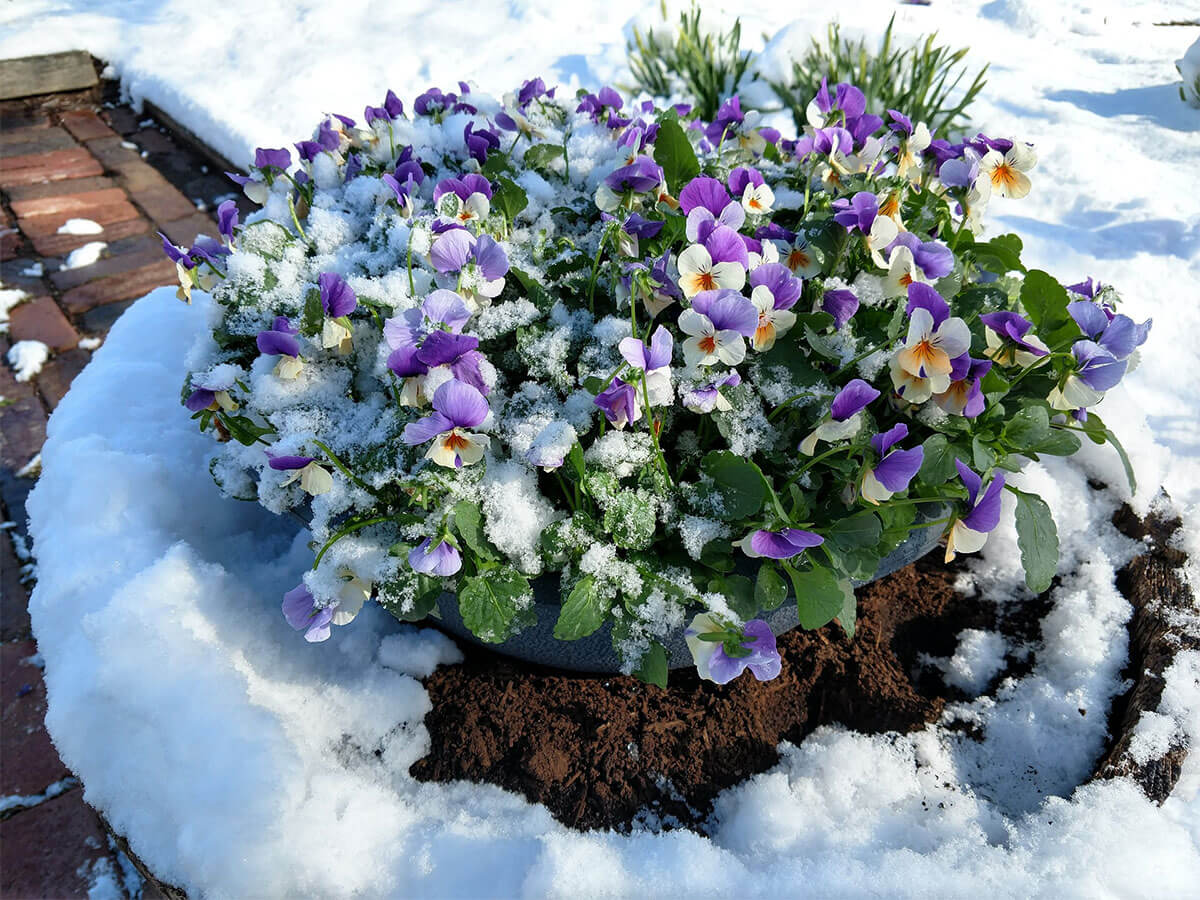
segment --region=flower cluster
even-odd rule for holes
[[[822,85],[802,134],[787,139],[730,98],[710,123],[605,89],[568,98],[536,78],[497,99],[462,83],[454,93],[431,89],[414,100],[411,117],[392,92],[362,117],[330,116],[293,148],[259,149],[249,175],[232,176],[261,208],[240,225],[231,203],[220,208],[222,240],[166,250],[178,265],[185,300],[196,286],[212,293],[217,313],[211,338],[194,356],[184,404],[221,445],[209,468],[225,492],[277,511],[302,510],[314,536],[315,563],[282,604],[288,622],[315,642],[351,620],[369,598],[404,620],[421,620],[454,593],[464,622],[483,640],[500,643],[533,620],[534,595],[555,579],[562,602],[554,634],[569,641],[607,627],[627,670],[663,684],[666,635],[683,631],[703,677],[724,683],[747,668],[761,680],[780,672],[772,631],[758,616],[793,597],[802,625],[855,627],[854,583],[872,579],[882,559],[920,528],[944,533],[947,559],[980,549],[999,520],[1003,492],[1015,496],[1025,567],[1030,588],[1046,589],[1058,558],[1046,504],[1005,482],[1028,459],[1076,452],[1081,439],[1113,440],[1093,409],[1133,364],[1150,328],[1116,312],[1116,292],[1088,281],[1067,287],[1021,263],[1017,236],[980,237],[986,208],[1028,195],[1037,156],[1026,142],[982,135],[956,143],[896,110],[869,112],[854,85]]]

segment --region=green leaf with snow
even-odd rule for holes
[[[459,610],[465,625],[481,640],[488,643],[502,643],[522,628],[535,622],[536,616],[530,584],[525,576],[509,566],[490,570],[484,575],[465,578],[458,592]]]
[[[1057,570],[1059,555],[1059,542],[1056,527],[1049,507],[1039,496],[1008,486],[1009,490],[1016,496],[1017,502],[1015,514],[1018,542],[1027,586],[1035,593],[1041,593],[1048,589]]]
[[[585,637],[595,632],[602,624],[609,609],[597,591],[595,579],[593,575],[585,575],[575,585],[561,608],[560,614],[554,629],[554,636],[559,639],[571,641]]]
[[[466,545],[481,559],[491,561],[499,558],[484,533],[482,512],[476,503],[464,500],[454,505],[453,512],[455,530]]]
[[[626,491],[616,495],[608,504],[604,514],[604,527],[611,534],[616,545],[626,549],[639,550],[649,547],[655,534],[656,518],[654,503],[650,498],[631,491]]]
[[[717,517],[729,521],[745,518],[755,515],[761,508],[766,496],[766,486],[761,472],[756,465],[729,451],[711,452],[703,458],[701,466],[705,474],[712,478],[716,486],[716,493],[721,502],[721,510],[713,512]]]

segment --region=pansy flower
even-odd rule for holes
[[[986,542],[988,535],[998,524],[1001,507],[1001,496],[1005,481],[1003,472],[997,472],[985,490],[981,491],[982,478],[960,460],[955,459],[955,464],[961,480],[968,490],[968,502],[971,508],[965,516],[955,518],[947,536],[946,563],[952,561],[958,552],[969,553],[979,551]]]
[[[404,115],[403,103],[393,91],[389,89],[382,106],[376,107],[367,106],[364,111],[364,119],[368,126],[377,121],[389,123]]]
[[[541,428],[525,454],[525,459],[531,464],[549,472],[561,467],[568,453],[579,441],[578,433],[568,421],[561,419],[554,419]]]
[[[1029,192],[1031,185],[1029,177],[1025,174],[1036,166],[1037,158],[1032,145],[1024,143],[1013,143],[1006,153],[996,149],[989,149],[979,161],[980,174],[990,183],[991,191],[998,196],[1019,199],[1025,197]]]
[[[790,527],[777,531],[756,530],[741,540],[733,543],[739,546],[745,555],[752,558],[769,558],[779,560],[792,559],[809,549],[824,544],[824,539],[816,533]]]
[[[773,347],[777,338],[787,333],[797,320],[791,309],[799,299],[802,286],[800,280],[793,277],[787,267],[779,263],[769,263],[760,266],[751,273],[750,281],[752,286],[751,301],[758,313],[758,323],[750,343],[756,351],[765,352]]]
[[[815,248],[810,246],[804,235],[796,234],[789,240],[775,242],[780,255],[780,260],[795,275],[802,278],[810,278],[820,274],[822,270],[823,262],[822,254]]]
[[[324,606],[318,606],[309,589],[302,583],[284,595],[282,610],[288,624],[298,631],[304,631],[307,642],[322,642],[330,637],[331,625],[342,626],[351,623],[361,609],[371,589],[355,577],[348,581],[349,589],[344,589],[334,603]]]
[[[737,232],[727,226],[716,225],[707,236],[703,243],[692,244],[679,255],[677,262],[679,273],[679,284],[686,297],[692,297],[701,292],[722,289],[740,291],[746,281],[746,271],[749,261],[745,243]]]
[[[673,347],[673,338],[670,332],[660,324],[652,334],[649,348],[641,340],[631,336],[623,339],[619,342],[618,349],[624,359],[632,366],[643,373],[650,404],[657,407],[669,406],[673,400],[673,392],[670,369]]]
[[[268,464],[271,469],[279,471],[290,471],[291,475],[280,483],[280,487],[285,487],[299,480],[301,489],[314,497],[327,492],[333,488],[333,480],[330,472],[317,463],[314,457],[295,455],[276,455],[267,450]]]
[[[275,173],[286,173],[291,164],[291,154],[287,148],[256,148],[253,170],[249,176],[244,176],[239,173],[225,173],[230,180],[242,187],[244,195],[253,202],[261,206],[266,204]]]
[[[1068,312],[1086,337],[1097,344],[1116,359],[1126,361],[1148,338],[1152,323],[1149,319],[1139,325],[1128,316],[1113,313],[1088,299],[1068,303]]]
[[[1126,360],[1120,360],[1096,342],[1088,340],[1080,340],[1073,344],[1071,350],[1074,362],[1074,369],[1064,376],[1047,398],[1052,408],[1060,410],[1072,410],[1094,406],[1102,400],[1106,391],[1116,386],[1124,375],[1128,364]]]
[[[852,291],[845,289],[826,290],[822,295],[821,309],[833,317],[835,330],[840,330],[846,325],[859,309],[860,301]]]
[[[999,311],[980,315],[980,321],[986,326],[985,338],[987,346],[985,356],[1002,365],[1031,366],[1048,356],[1050,350],[1041,339],[1030,333],[1033,326],[1031,322],[1013,311]]]
[[[719,361],[729,366],[735,366],[745,358],[745,338],[753,336],[759,321],[758,311],[752,302],[734,290],[701,291],[692,298],[692,307],[681,311],[678,322],[680,329],[689,336],[683,343],[684,357],[689,366],[712,365]]]
[[[950,274],[954,264],[953,254],[946,245],[936,241],[923,242],[912,232],[903,232],[897,236],[889,246],[888,274],[885,279],[885,297],[904,296],[912,283],[931,283]]]
[[[861,484],[861,495],[864,500],[876,505],[907,489],[923,463],[923,446],[905,450],[895,446],[908,436],[908,427],[903,423],[899,423],[886,432],[871,437],[871,445],[877,457],[876,463],[865,471]]]
[[[484,378],[481,367],[485,357],[478,351],[479,341],[477,337],[438,330],[428,335],[414,353],[412,358],[428,370],[443,366],[447,367],[455,379],[471,386],[484,395],[490,393],[490,387]]]
[[[587,113],[595,124],[605,123],[609,128],[622,127],[628,124],[628,119],[622,120],[614,114],[623,107],[623,100],[617,91],[609,86],[604,86],[596,93],[586,93],[576,108],[576,112]]]
[[[684,393],[682,400],[684,407],[693,412],[700,414],[708,414],[715,410],[727,412],[733,408],[729,401],[721,394],[720,389],[724,387],[735,387],[741,384],[741,377],[736,370],[731,370],[724,375],[700,385]]]
[[[475,173],[467,173],[460,177],[443,179],[435,187],[433,198],[435,205],[441,214],[460,224],[483,221],[488,217],[493,190],[488,178]]]
[[[445,539],[441,539],[435,544],[428,536],[408,553],[409,566],[415,571],[427,575],[448,576],[456,574],[461,568],[462,562],[460,552]]]
[[[900,139],[896,157],[897,175],[915,184],[919,183],[922,176],[922,159],[925,151],[930,145],[932,136],[925,122],[919,122],[914,126],[909,118],[895,110],[887,110],[891,122],[888,126]]]
[[[416,446],[433,440],[425,457],[446,468],[459,468],[479,462],[490,445],[490,436],[469,431],[482,423],[490,413],[486,399],[480,391],[468,384],[454,379],[442,384],[434,393],[432,401],[434,412],[416,422],[405,425],[401,438],[407,444]]]
[[[970,347],[971,335],[962,319],[950,316],[948,303],[930,286],[918,283],[908,286],[908,304],[909,328],[903,348],[897,352],[895,359],[901,369],[916,378],[927,379],[930,393],[943,393],[949,388],[953,366],[952,360],[966,353]],[[904,395],[909,402],[922,402],[909,395]]]
[[[442,232],[434,241],[429,254],[430,262],[439,273],[452,273],[460,271],[472,263],[471,271],[478,276],[478,280],[465,281],[463,285],[464,296],[469,301],[498,296],[503,290],[505,276],[510,268],[508,259],[503,247],[487,234],[481,234],[477,237],[464,229],[452,227]]]
[[[348,317],[357,307],[357,299],[354,292],[339,274],[326,271],[318,276],[320,300],[325,315],[322,333],[322,346],[326,348],[336,348],[340,354],[349,353],[352,348],[352,340]]]
[[[720,684],[726,684],[740,675],[748,668],[758,681],[768,681],[778,676],[781,670],[781,658],[778,652],[775,635],[764,620],[751,620],[744,625],[736,638],[724,638],[730,631],[729,627],[721,624],[710,613],[699,613],[685,631],[685,639],[701,678]],[[742,656],[726,653],[725,640],[733,640]],[[715,639],[703,640],[701,634]]]
[[[232,247],[234,240],[234,232],[238,225],[239,215],[235,200],[230,199],[222,202],[217,209],[218,231],[228,246]]]
[[[627,164],[619,167],[604,178],[596,190],[595,201],[598,208],[611,213],[618,209],[627,198],[631,199],[637,195],[657,192],[664,181],[663,170],[650,156],[640,155]]]
[[[744,223],[746,213],[742,206],[732,199],[722,183],[713,177],[696,176],[679,193],[680,210],[687,216],[686,235],[690,241],[703,241],[717,224],[728,226],[736,231]],[[707,223],[708,227],[702,231],[702,226]]]
[[[236,382],[236,371],[232,367],[218,366],[216,369],[204,375],[193,377],[191,384],[192,390],[185,402],[185,407],[193,413],[208,409],[214,411],[221,409],[228,411],[236,411],[239,407],[229,394]]]
[[[849,438],[857,434],[862,425],[862,411],[881,395],[879,391],[864,380],[856,378],[852,380],[835,396],[829,412],[818,425],[799,445],[800,452],[808,456],[813,456],[819,439],[829,442]]]
[[[594,404],[603,411],[609,424],[620,430],[627,424],[638,421],[641,416],[641,409],[639,393],[635,385],[626,382],[619,377],[614,377],[608,386],[594,398]]]
[[[973,418],[981,414],[986,406],[981,387],[981,379],[992,368],[992,361],[972,359],[967,353],[953,360],[950,384],[946,391],[934,393],[932,399],[937,406],[950,414]]]
[[[275,317],[272,328],[259,332],[256,338],[256,346],[263,355],[275,355],[280,357],[274,370],[276,376],[286,380],[296,379],[302,369],[303,363],[300,357],[300,343],[296,336],[300,331],[291,326],[288,317]]]
[[[450,290],[439,289],[431,292],[424,300],[419,308],[411,308],[403,311],[397,316],[385,320],[383,326],[384,337],[390,348],[396,349],[406,346],[417,346],[432,330],[447,330],[458,335],[471,317],[471,313],[462,297]]]
[[[839,198],[833,202],[834,220],[843,226],[848,232],[859,231],[864,237],[878,264],[883,267],[882,257],[880,251],[892,243],[898,235],[897,224],[887,216],[879,214],[878,198],[870,191],[860,191],[851,198]]]

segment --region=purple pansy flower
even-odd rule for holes
[[[861,494],[864,499],[873,504],[884,502],[894,494],[906,490],[923,463],[923,446],[905,450],[894,446],[908,436],[908,429],[904,423],[899,423],[886,432],[871,437],[871,444],[878,458],[874,467],[866,469],[861,486]]]
[[[318,279],[322,307],[327,317],[336,318],[347,316],[357,308],[357,300],[354,292],[339,274],[331,272],[319,274]]]
[[[698,293],[692,299],[692,307],[682,311],[678,320],[679,328],[689,336],[683,343],[683,353],[689,366],[712,365],[719,361],[728,366],[735,366],[745,358],[744,338],[753,337],[759,322],[759,313],[753,302],[734,290],[723,289]]]
[[[860,191],[851,198],[838,198],[833,202],[834,220],[849,232],[857,230],[865,235],[870,234],[872,226],[878,214],[878,199],[874,193],[867,191]]]
[[[619,342],[618,349],[625,360],[636,369],[643,372],[650,404],[654,406],[669,406],[673,399],[670,370],[673,348],[673,336],[664,326],[659,325],[652,335],[649,347],[641,340],[631,336],[623,339]]]
[[[1067,290],[1090,299],[1095,299],[1096,294],[1102,289],[1103,285],[1089,276],[1085,281],[1075,284],[1067,286]]]
[[[625,425],[639,420],[641,416],[639,395],[635,386],[624,381],[618,377],[614,377],[608,387],[594,398],[594,404],[602,410],[609,423],[619,429],[623,429]]]
[[[806,455],[810,456],[814,454],[817,442],[823,440],[831,442],[851,437],[857,433],[862,423],[860,414],[867,406],[881,395],[879,391],[864,380],[857,378],[852,380],[838,392],[831,404],[830,412],[800,444],[798,449]]]
[[[664,178],[662,169],[651,157],[639,155],[632,162],[617,169],[604,178],[604,183],[609,189],[618,194],[630,191],[634,193],[643,193],[655,190],[662,182]]]
[[[750,273],[749,280],[752,290],[762,287],[769,291],[776,309],[790,309],[800,300],[803,284],[801,279],[795,277],[787,266],[781,263],[764,263]]]
[[[472,387],[485,396],[490,390],[483,377],[481,367],[484,357],[478,350],[479,341],[476,337],[437,330],[429,334],[413,356],[416,362],[430,369],[443,365],[447,366],[457,380]]]
[[[680,210],[687,216],[686,234],[690,241],[703,241],[717,225],[724,225],[736,230],[745,222],[745,212],[741,205],[732,199],[722,183],[713,177],[696,176],[679,193]]]
[[[282,610],[288,624],[297,631],[303,631],[307,642],[321,642],[329,638],[331,631],[331,625],[335,610],[335,605],[322,607],[318,607],[314,598],[306,586],[302,583],[284,595]]]
[[[725,375],[714,380],[701,385],[685,393],[682,399],[684,407],[698,414],[709,414],[715,409],[727,412],[732,409],[732,405],[720,392],[721,388],[727,386],[734,387],[741,384],[741,377],[736,370],[732,370]]]
[[[795,528],[785,528],[779,531],[756,530],[747,538],[738,543],[746,555],[753,558],[764,557],[775,559],[790,559],[796,557],[805,550],[824,544],[824,539],[815,533]]]
[[[981,387],[981,379],[992,368],[992,361],[972,359],[967,353],[952,361],[951,381],[946,391],[935,393],[932,399],[940,408],[949,413],[971,418],[978,416],[984,411],[985,403]]]
[[[1148,337],[1153,322],[1149,319],[1138,326],[1129,316],[1112,313],[1090,300],[1080,300],[1068,304],[1067,310],[1085,336],[1118,360],[1126,360]]]
[[[462,297],[452,291],[440,289],[430,293],[422,303],[421,307],[404,310],[397,316],[385,320],[383,328],[385,340],[392,349],[417,346],[429,332],[443,326],[452,333],[459,334],[472,315]]]
[[[1013,311],[999,311],[980,315],[980,320],[988,330],[985,335],[987,345],[986,356],[1003,365],[1017,364],[1027,366],[1048,355],[1049,349],[1039,338],[1029,333],[1033,327],[1031,322]]]
[[[1105,392],[1118,384],[1127,370],[1128,361],[1119,359],[1099,344],[1090,340],[1075,341],[1071,349],[1075,364],[1074,371],[1066,375],[1063,379],[1051,392],[1048,399],[1052,407],[1059,410],[1074,410],[1088,407],[1100,402]]]
[[[464,143],[470,156],[475,159],[481,164],[486,163],[489,151],[500,149],[500,138],[494,131],[486,127],[475,129],[473,123],[468,122],[464,129]]]
[[[622,229],[628,234],[641,239],[650,240],[657,236],[665,225],[665,221],[649,220],[636,213],[631,213],[622,225]]]
[[[375,120],[390,122],[404,115],[403,104],[393,91],[389,89],[382,106],[376,107],[367,106],[364,112],[364,119],[369,127]]]
[[[834,317],[835,330],[840,330],[856,313],[860,305],[858,298],[852,291],[843,289],[825,291],[822,298],[822,310]]]
[[[1002,472],[997,472],[985,490],[981,492],[982,477],[956,458],[955,465],[961,479],[968,491],[968,503],[971,508],[966,515],[955,519],[947,537],[946,562],[952,561],[957,552],[969,553],[978,551],[985,543],[988,535],[998,524],[1005,477]]]
[[[486,435],[475,434],[466,430],[480,425],[489,415],[487,400],[480,391],[468,384],[453,379],[442,384],[434,393],[432,401],[434,412],[416,422],[405,426],[401,438],[406,444],[416,445],[434,441],[425,456],[438,464],[450,468],[460,468],[480,461],[490,444],[490,438]]]
[[[256,344],[260,352],[266,355],[284,355],[295,358],[299,356],[300,350],[300,344],[295,336],[299,333],[298,329],[292,327],[287,317],[280,316],[275,318],[271,329],[267,329],[259,332],[256,338]]]
[[[222,202],[217,208],[218,228],[219,233],[232,245],[234,237],[234,230],[238,224],[238,210],[235,202],[231,199]]]
[[[447,541],[441,540],[433,547],[431,538],[426,538],[411,550],[408,556],[408,562],[413,570],[427,575],[448,576],[455,574],[461,569],[462,563],[460,552]]]
[[[770,680],[778,676],[781,670],[781,658],[777,650],[776,637],[764,620],[750,620],[741,629],[740,647],[750,652],[741,656],[732,656],[725,652],[723,641],[707,641],[699,639],[700,634],[728,633],[728,629],[706,612],[696,616],[685,632],[685,638],[700,677],[721,684],[729,683],[748,668],[759,682]]]
[[[953,254],[945,244],[937,241],[923,242],[912,232],[900,232],[887,248],[892,273],[888,278],[899,281],[900,289],[893,295],[898,296],[905,292],[909,284],[920,276],[919,280],[932,282],[944,277],[953,270],[954,262]]]

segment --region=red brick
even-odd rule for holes
[[[159,171],[142,160],[138,159],[124,163],[116,177],[117,183],[123,188],[130,193],[166,187],[170,187],[170,183]]]
[[[130,191],[130,198],[153,220],[160,226],[191,215],[197,211],[195,205],[169,183],[162,186],[139,191]]]
[[[63,794],[0,822],[0,896],[7,898],[88,898],[93,871],[106,860],[119,881],[120,871],[108,847],[106,836],[96,813],[82,800],[82,788],[76,787]]]
[[[33,155],[77,147],[76,141],[63,128],[46,128],[18,129],[20,140],[9,139],[0,144],[0,165],[4,165],[2,159]]]
[[[0,755],[0,794],[29,796],[41,793],[51,784],[71,774],[61,761],[44,726],[46,707],[46,690],[40,667],[27,662],[37,651],[36,642],[27,640],[0,645],[0,729],[3,751]]]
[[[51,281],[59,291],[66,291],[97,278],[120,274],[149,264],[164,258],[161,242],[157,237],[147,235],[141,238],[135,239],[135,244],[124,252],[104,257],[91,265],[61,270],[50,275]],[[106,252],[113,251],[111,245]]]
[[[4,361],[0,366],[0,394],[12,402],[0,407],[0,470],[20,470],[39,452],[45,439],[46,413],[32,385],[26,382],[17,382],[9,365]],[[0,349],[6,350],[6,342],[0,342]]]
[[[86,216],[88,210],[94,207],[119,202],[125,199],[125,192],[115,186],[98,190],[84,190],[74,193],[21,200],[13,198],[11,204],[12,210],[19,218],[26,219],[41,216],[65,213],[77,217]]]
[[[119,199],[101,204],[94,203],[69,212],[61,212],[18,219],[19,230],[32,240],[57,234],[59,228],[72,218],[89,219],[104,227],[114,223],[139,218],[138,210],[124,198],[124,194],[115,188],[118,192]]]
[[[36,251],[44,257],[62,256],[74,249],[90,242],[97,241],[112,243],[118,240],[145,233],[149,230],[149,223],[140,217],[116,222],[106,225],[101,233],[92,235],[53,234],[46,236],[33,238],[33,244]]]
[[[166,258],[158,262],[147,265],[123,274],[95,280],[66,292],[62,298],[62,305],[70,314],[79,314],[99,305],[140,297],[156,287],[173,284],[178,280],[175,264]]]
[[[36,379],[38,389],[48,408],[53,411],[67,392],[74,379],[90,362],[91,355],[88,351],[75,348],[56,355],[45,364]]]
[[[90,140],[86,144],[87,149],[95,159],[101,163],[106,170],[120,172],[132,165],[143,162],[136,150],[123,146],[124,140],[118,136]]]
[[[17,559],[9,531],[0,533],[0,640],[7,642],[30,637],[30,621],[27,607],[28,601],[28,593],[25,586],[21,583],[20,570],[22,563]]]
[[[4,127],[0,129],[0,146],[24,142],[29,140],[36,139],[37,134],[48,129],[50,125],[48,117],[34,124],[13,125],[7,119],[2,123]]]
[[[84,141],[107,137],[116,137],[115,132],[104,123],[96,113],[86,110],[73,110],[61,114],[62,123],[77,140]]]
[[[194,243],[196,237],[200,234],[204,234],[215,237],[217,234],[216,223],[204,213],[197,212],[188,217],[164,224],[161,229],[174,243],[180,246],[189,247]]]
[[[14,343],[23,340],[38,340],[56,351],[64,351],[73,349],[78,345],[79,336],[75,329],[63,314],[52,298],[44,296],[23,303],[13,309],[10,315],[10,338]]]
[[[105,176],[94,176],[90,177],[69,179],[64,181],[25,185],[15,185],[5,189],[9,199],[13,202],[94,191],[114,187],[114,180]]]
[[[11,185],[31,184],[104,174],[100,163],[83,147],[68,150],[14,157],[4,160],[0,168],[0,187],[5,188]]]
[[[7,261],[16,258],[20,252],[21,238],[19,234],[14,230],[5,228],[0,230],[0,261]]]

